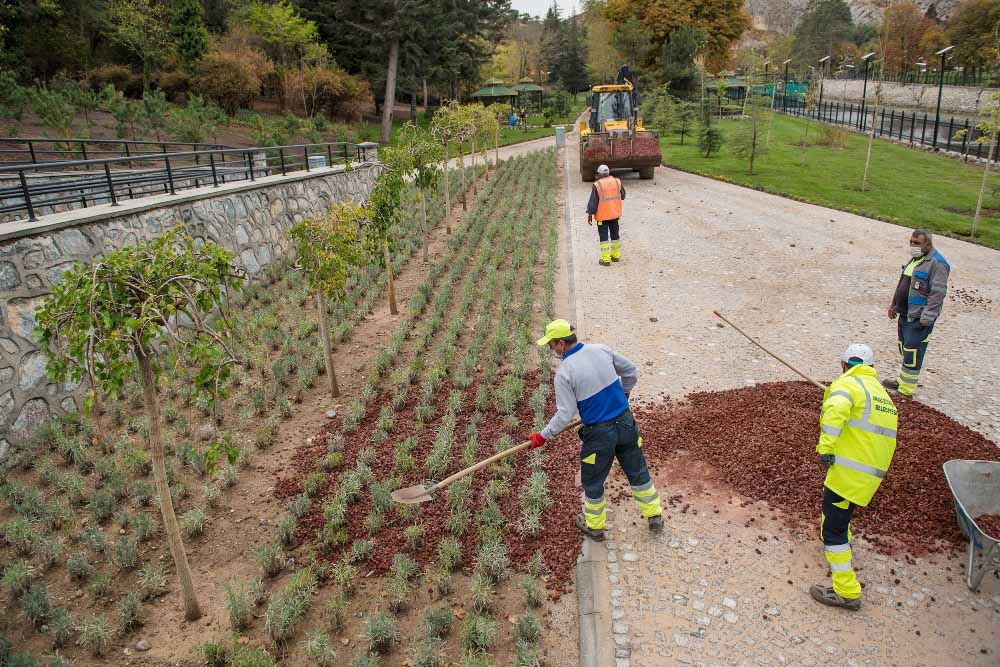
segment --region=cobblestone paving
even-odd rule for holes
[[[898,364],[895,327],[884,315],[902,263],[906,260],[909,229],[789,200],[663,168],[657,170],[655,181],[624,180],[628,193],[622,225],[623,261],[608,268],[599,266],[597,228],[588,226],[583,212],[590,186],[579,181],[574,139],[565,153],[572,218],[570,237],[578,330],[584,339],[611,344],[640,364],[640,381],[634,395],[643,399],[795,378],[790,371],[757,350],[731,329],[716,326],[715,308],[816,379],[829,382],[839,371],[839,355],[851,341],[871,344],[881,377],[893,377]],[[630,505],[613,502],[609,569],[618,667],[684,665],[996,665],[1000,659],[1000,580],[988,577],[978,595],[966,590],[962,556],[900,561],[869,552],[860,540],[856,557],[866,587],[864,609],[855,615],[822,607],[808,597],[808,586],[828,576],[820,545],[813,535],[791,534],[774,522],[761,538],[761,523],[746,523],[724,489],[695,489],[691,514],[670,510],[666,538],[652,541]],[[935,244],[953,265],[949,297],[930,344],[918,398],[1000,443],[1000,252],[940,237]],[[657,487],[689,493],[693,480],[658,461]]]

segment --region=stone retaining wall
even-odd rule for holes
[[[323,212],[333,202],[351,200],[360,203],[369,196],[377,170],[368,164],[347,172],[338,167],[271,177],[213,188],[186,191],[174,196],[159,196],[114,207],[95,207],[40,219],[33,225],[7,223],[0,226],[0,461],[5,455],[11,440],[21,437],[49,416],[77,409],[77,386],[50,384],[45,374],[45,359],[33,339],[34,313],[51,287],[76,260],[90,260],[111,250],[151,238],[180,223],[196,238],[218,243],[236,254],[239,262],[251,275],[287,251],[286,229],[303,218]]]
[[[905,84],[885,82],[882,86],[883,105],[887,107],[925,110],[933,115],[936,106],[938,87],[934,85],[917,84],[911,83]],[[947,86],[942,88],[941,115],[972,116],[983,115],[982,110],[988,106],[992,90],[971,87]],[[824,83],[824,103],[837,101],[860,104],[864,87],[864,80],[839,80],[827,79]],[[868,104],[874,103],[874,83],[869,79],[867,87]]]

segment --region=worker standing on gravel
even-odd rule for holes
[[[610,266],[611,262],[619,262],[621,256],[619,230],[619,222],[622,212],[622,203],[625,198],[625,189],[620,180],[610,175],[610,168],[603,164],[597,167],[597,179],[592,187],[589,201],[587,206],[588,224],[592,224],[593,220],[597,219],[601,253],[599,263],[603,266]]]
[[[896,447],[897,409],[878,379],[873,364],[873,352],[867,344],[853,344],[845,351],[841,365],[843,373],[825,390],[820,419],[820,437],[816,448],[821,462],[827,469],[823,491],[820,533],[832,578],[832,587],[816,583],[810,590],[812,597],[823,604],[855,611],[861,607],[861,588],[852,566],[850,521],[856,508],[867,506],[880,485],[888,469]]]
[[[922,229],[912,231],[909,244],[911,260],[904,266],[888,311],[890,321],[898,317],[897,334],[902,361],[897,380],[884,380],[884,386],[908,398],[915,395],[929,337],[941,312],[947,289],[950,265],[941,253],[933,247],[931,233]]]
[[[580,455],[582,485],[584,490],[583,511],[576,519],[576,526],[594,541],[603,541],[606,521],[605,482],[616,457],[629,480],[633,497],[652,531],[662,530],[663,524],[661,504],[641,449],[642,439],[628,403],[629,393],[637,382],[637,369],[633,362],[604,345],[580,343],[570,322],[559,319],[549,323],[542,338],[536,342],[541,346],[547,345],[562,361],[555,375],[556,413],[541,432],[529,435],[532,449],[539,447],[567,427],[578,411],[583,425],[579,432],[582,443]]]

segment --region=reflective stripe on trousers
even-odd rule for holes
[[[646,484],[631,487],[633,497],[643,516],[647,518],[660,515],[662,512],[660,498],[651,478]]]
[[[588,528],[595,530],[603,530],[606,523],[606,504],[605,497],[601,496],[598,500],[587,497],[584,493],[583,500],[583,512]]]
[[[830,569],[833,588],[836,593],[846,599],[855,599],[861,596],[861,587],[854,571],[852,562],[851,533],[850,524],[856,506],[824,486],[823,493],[823,510],[820,521],[820,537],[824,544],[824,554]]]

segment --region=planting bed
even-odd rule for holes
[[[681,402],[652,403],[636,409],[647,457],[670,480],[669,456],[686,456],[710,464],[719,480],[747,501],[767,501],[792,526],[813,531],[821,510],[821,490],[825,472],[815,452],[822,392],[806,382],[782,382],[718,392],[694,393]],[[932,408],[917,401],[897,402],[899,413],[898,444],[889,473],[869,507],[859,509],[851,526],[883,553],[916,555],[964,547],[964,540],[957,526],[952,496],[940,466],[949,459],[997,459],[997,445]]]
[[[376,653],[393,665],[539,665],[538,611],[546,592],[556,598],[566,591],[580,539],[570,520],[577,509],[575,445],[568,434],[541,451],[520,454],[454,484],[432,501],[418,506],[394,505],[389,496],[394,489],[438,480],[497,451],[511,447],[541,425],[553,409],[549,353],[532,344],[544,318],[554,316],[555,267],[558,245],[556,168],[552,150],[504,162],[481,189],[468,214],[412,298],[393,335],[363,370],[366,383],[359,398],[295,450],[291,465],[276,478],[275,495],[289,503],[279,538],[329,583],[318,592],[316,608],[340,599],[351,613],[343,624],[331,627],[321,611],[309,616],[311,626],[326,624],[350,651],[343,664],[365,664]],[[463,628],[435,637],[418,622],[428,604],[453,609]],[[379,643],[372,639],[372,624],[392,624],[398,633],[393,641]]]
[[[147,450],[150,427],[143,414],[141,390],[133,381],[118,400],[102,399],[97,420],[76,415],[51,422],[18,448],[0,470],[0,595],[9,605],[0,616],[0,665],[7,665],[9,648],[17,664],[126,664],[121,652],[145,636],[153,638],[152,649],[135,664],[205,664],[193,648],[211,637],[212,613],[234,605],[229,595],[220,603],[217,586],[254,565],[239,558],[253,549],[258,525],[267,525],[269,508],[254,502],[273,481],[261,473],[282,453],[273,451],[285,431],[308,415],[299,414],[315,394],[325,394],[324,363],[318,340],[315,306],[303,277],[289,261],[278,260],[234,299],[232,335],[242,363],[233,370],[232,391],[220,406],[218,430],[213,427],[212,407],[196,398],[187,359],[167,355],[159,382],[160,410],[164,428],[171,492],[192,565],[201,573],[194,582],[209,622],[197,628],[179,623],[176,580],[162,534]],[[329,306],[327,316],[335,348],[340,348],[383,302],[387,279],[378,264],[356,268],[348,277],[346,298]],[[424,227],[414,190],[405,191],[403,213],[393,231],[392,263],[397,272],[420,247]],[[207,452],[210,439],[226,438],[241,450],[236,466],[220,461],[213,470]],[[444,216],[443,190],[428,192],[429,226],[437,226]],[[482,167],[451,179],[451,198],[463,195],[462,182],[473,184]],[[266,598],[270,584],[252,575],[240,584]],[[279,572],[291,563],[279,549],[270,562]],[[240,612],[254,618],[255,605]],[[346,370],[346,361],[337,358],[338,370]]]

